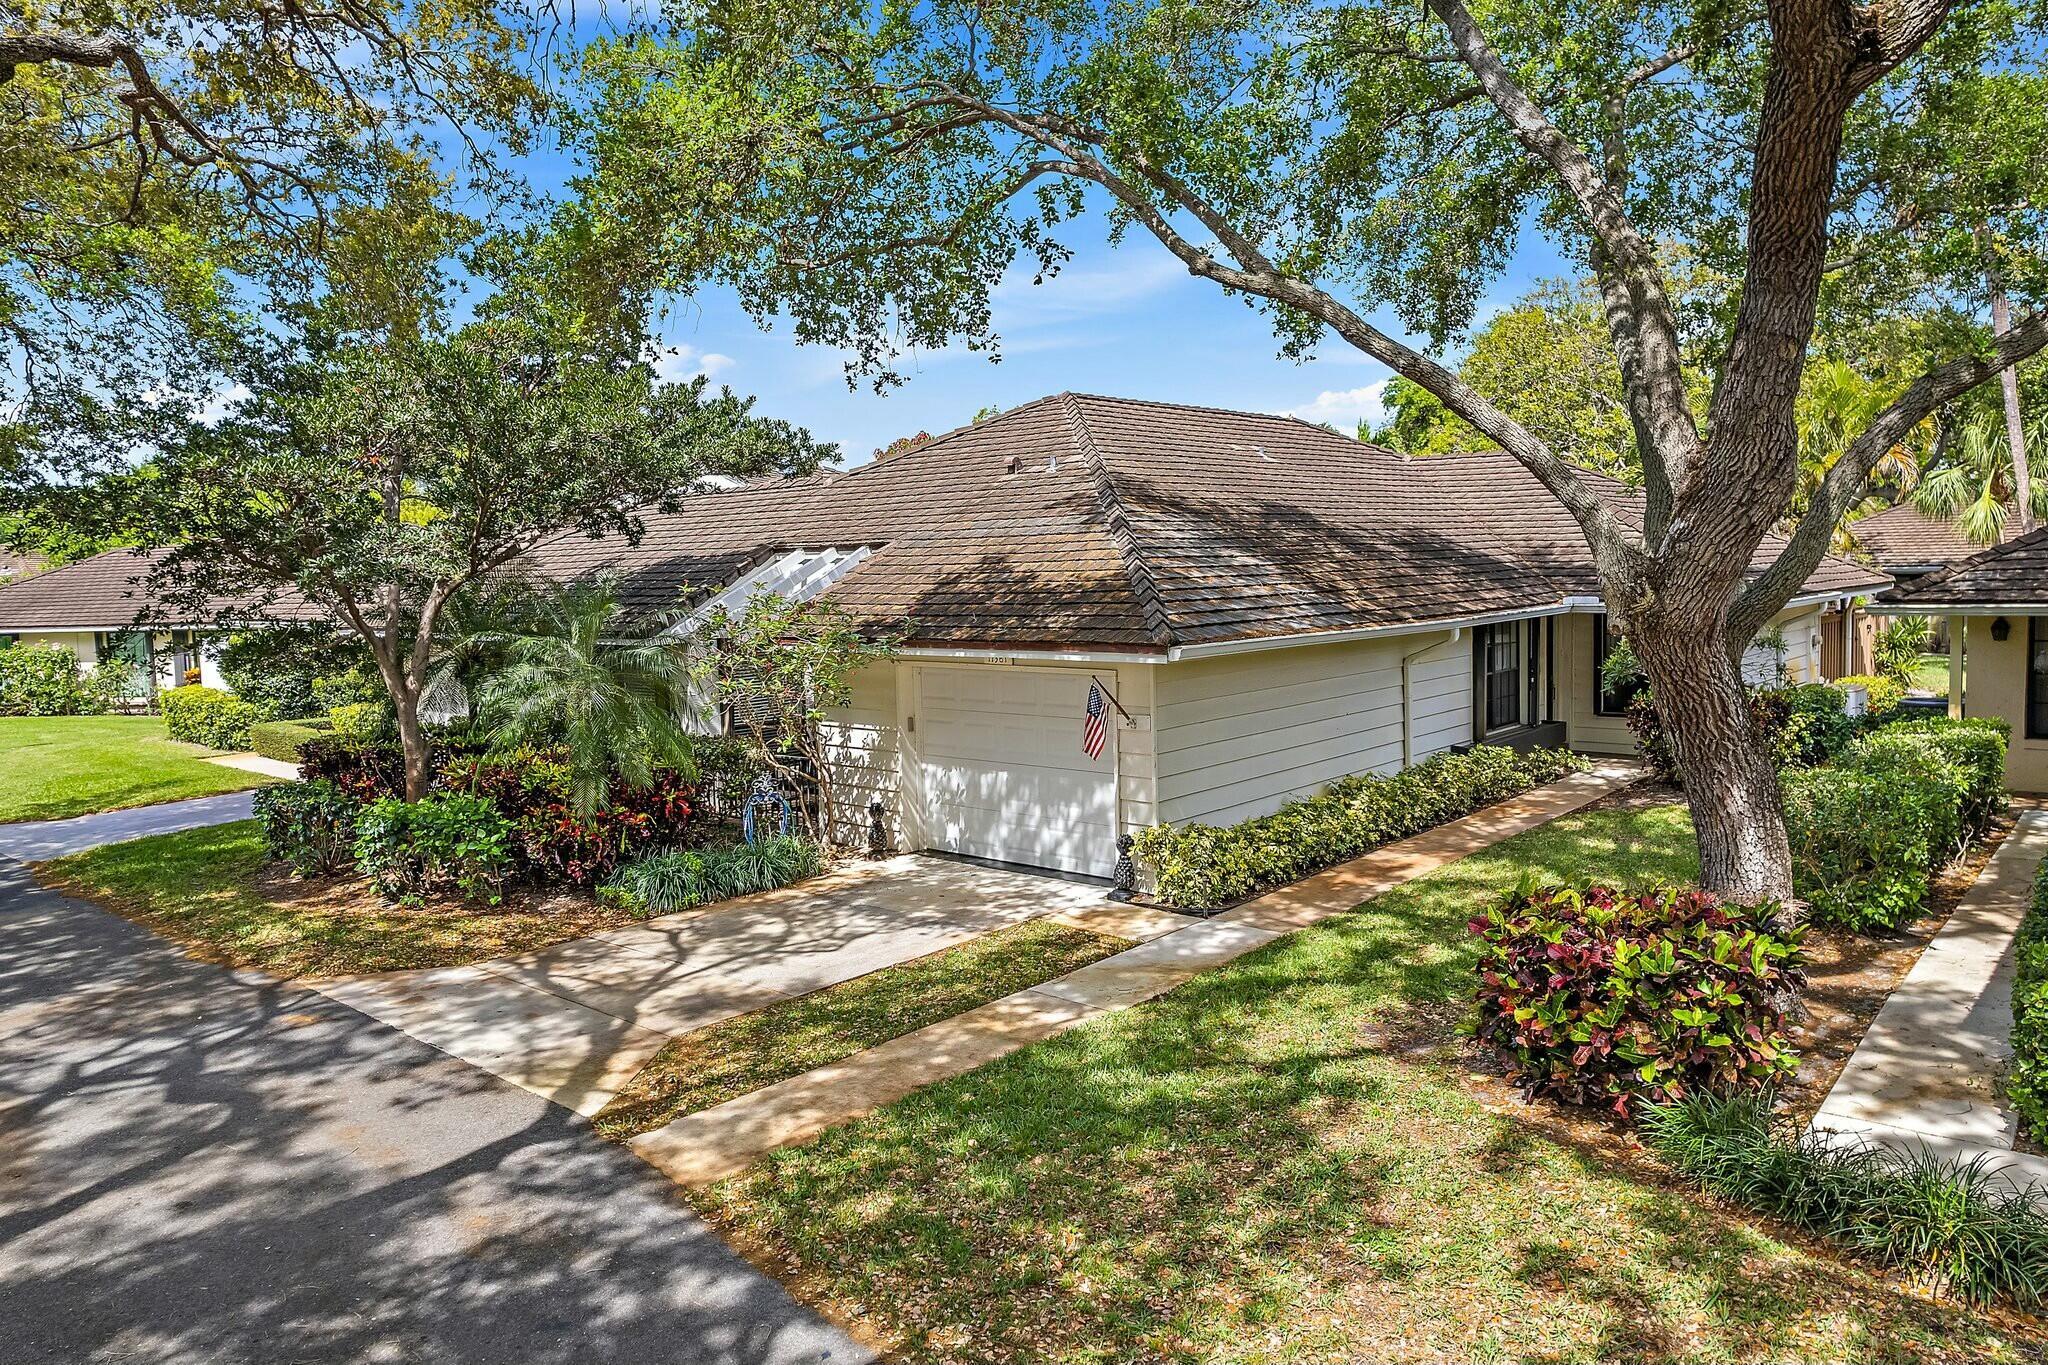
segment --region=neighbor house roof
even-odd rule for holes
[[[168,551],[114,550],[0,585],[0,632],[12,634],[40,631],[116,631],[138,626],[151,602],[147,592],[148,575]],[[152,625],[207,625],[235,614],[236,601],[217,597],[195,612],[152,612]],[[272,620],[315,620],[320,613],[294,596],[251,613]]]
[[[1561,608],[1599,595],[1598,579],[1577,522],[1515,459],[1501,452],[1414,459],[1290,417],[1063,393],[1041,399],[842,474],[756,484],[686,497],[675,512],[648,512],[638,543],[565,532],[532,552],[524,568],[558,581],[614,574],[627,605],[651,613],[681,607],[795,550],[866,550],[828,594],[862,621],[902,628],[908,643],[935,647],[1138,651],[1422,625]],[[148,564],[129,554],[73,566],[77,587],[25,593],[56,574],[0,590],[0,630],[118,625],[135,614],[134,582]],[[1883,573],[1832,558],[1806,583],[1807,594],[1848,595],[1884,586]],[[1639,518],[1641,494],[1615,481],[1589,475],[1623,518]],[[84,621],[85,602],[126,605],[119,620]],[[1783,544],[1772,539],[1759,550],[1760,570]]]
[[[1848,524],[1849,534],[1879,567],[1890,573],[1924,573],[1971,557],[1986,548],[1967,539],[1953,518],[1930,516],[1907,502]],[[2009,517],[2006,525],[2016,527],[2017,519]]]
[[[1413,459],[1293,418],[1066,393],[1033,402],[819,484],[741,489],[690,499],[674,514],[650,514],[638,545],[566,534],[534,553],[531,568],[550,578],[615,572],[635,606],[676,606],[681,589],[716,586],[730,568],[788,548],[866,545],[873,552],[829,594],[864,620],[902,624],[915,645],[1159,649],[1177,646],[1401,626],[1540,610],[1600,592],[1592,560],[1575,520],[1517,461],[1502,452]],[[1806,584],[1808,594],[1849,594],[1883,587],[1885,574],[1832,558]],[[1639,517],[1640,493],[1602,478],[1599,489],[1625,518]],[[1759,550],[1759,571],[1783,545],[1774,538]]]
[[[2021,610],[2048,612],[2048,526],[1998,546],[1981,550],[1966,559],[1874,598],[1873,607],[1928,613]]]

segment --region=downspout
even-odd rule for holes
[[[1465,628],[1461,626],[1451,629],[1446,637],[1431,642],[1405,654],[1400,658],[1402,768],[1412,767],[1412,707],[1411,664],[1418,658],[1434,649],[1455,644],[1463,637]]]

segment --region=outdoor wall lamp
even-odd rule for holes
[[[2002,616],[1995,618],[1991,626],[1991,636],[1994,641],[2002,642],[2008,639],[2011,629],[2009,621]]]

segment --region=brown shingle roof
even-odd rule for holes
[[[1386,627],[1553,607],[1567,597],[1598,595],[1591,559],[1574,519],[1513,458],[1501,453],[1412,459],[1292,418],[1066,393],[1042,399],[835,477],[775,482],[691,496],[673,513],[649,513],[639,543],[567,533],[537,548],[527,567],[555,580],[616,573],[628,605],[644,611],[668,610],[789,548],[869,547],[871,554],[829,593],[864,621],[904,626],[911,644],[1155,651],[1171,646]],[[1880,587],[1884,576],[1843,561],[1826,561],[1807,589],[1842,593]],[[21,586],[0,589],[0,631],[13,627]],[[1603,479],[1604,494],[1630,516],[1640,495]]]
[[[1964,560],[1875,598],[1872,605],[1880,608],[1890,605],[1924,608],[1976,608],[2007,609],[2048,607],[2048,526],[2000,545],[1981,550]]]
[[[1849,524],[1850,535],[1878,566],[1891,573],[1924,572],[1970,558],[1987,547],[1968,541],[1953,519],[1928,516],[1907,502]],[[2006,525],[2017,530],[2017,519],[2009,516]]]

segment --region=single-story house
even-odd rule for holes
[[[214,687],[224,686],[217,669],[217,652],[205,626],[137,625],[145,600],[141,590],[158,554],[124,549],[111,551],[0,586],[0,644],[52,645],[71,651],[87,669],[116,659],[137,669],[140,681],[157,689],[178,685],[190,677]]]
[[[2048,526],[1973,555],[1874,598],[1870,605],[1874,612],[1945,619],[1952,642],[1949,699],[1950,714],[2004,718],[2012,727],[2007,763],[2008,787],[2021,792],[2048,792]]]
[[[653,612],[714,595],[738,603],[760,590],[829,598],[863,621],[901,631],[899,657],[856,678],[854,704],[830,720],[844,807],[854,817],[878,799],[896,844],[1101,876],[1113,869],[1117,836],[1161,821],[1227,823],[1264,813],[1347,774],[1391,770],[1474,741],[1632,753],[1619,699],[1599,687],[1606,623],[1592,559],[1574,520],[1514,459],[1499,452],[1411,459],[1293,418],[1061,393],[834,477],[776,481],[693,495],[673,514],[650,514],[638,545],[568,533],[535,551],[530,569],[554,580],[613,574],[626,601]],[[1755,677],[1815,678],[1855,599],[1889,582],[1869,567],[1829,558],[1780,615],[1749,661]],[[1082,749],[1083,718],[1091,683],[1107,697],[1112,738],[1097,758]],[[1605,494],[1628,516],[1640,494],[1604,479]],[[15,630],[9,590],[0,589],[0,631]]]
[[[1955,519],[1928,515],[1909,503],[1902,503],[1851,523],[1847,529],[1858,550],[1902,588],[1926,576],[1967,559],[1987,548],[1967,538]],[[1936,654],[1949,651],[1946,620],[1935,620],[1929,646]],[[2018,534],[2018,521],[2009,504],[2003,539],[2009,539]],[[1874,614],[1863,617],[1867,629],[1875,629]],[[1861,665],[1849,671],[1866,672],[1868,667]]]

